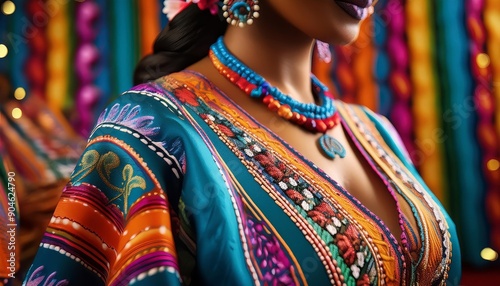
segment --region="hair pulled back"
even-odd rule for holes
[[[197,5],[189,5],[172,19],[156,38],[153,48],[153,53],[144,57],[138,64],[135,69],[134,76],[134,84],[138,84],[150,81],[172,73],[180,71],[200,60],[208,55],[209,48],[225,31],[227,27],[227,23],[221,20],[217,15],[213,15],[207,10],[200,10]]]

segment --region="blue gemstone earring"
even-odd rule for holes
[[[254,19],[259,17],[259,12],[260,8],[258,4],[258,0],[224,0],[222,9],[223,11],[223,15],[226,19],[228,23],[234,26],[244,27],[246,25],[250,25],[253,23]]]

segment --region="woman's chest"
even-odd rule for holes
[[[246,237],[242,240],[249,252],[249,265],[263,273],[272,273],[268,266],[292,266],[297,277],[306,277],[309,271],[307,261],[315,262],[314,272],[326,274],[328,280],[367,284],[377,284],[381,281],[399,283],[408,279],[414,271],[413,267],[425,259],[427,271],[434,273],[432,279],[437,278],[446,272],[449,251],[446,247],[446,228],[435,215],[440,215],[430,197],[415,190],[415,182],[380,148],[367,148],[378,143],[371,142],[361,134],[348,134],[354,140],[341,142],[349,149],[348,161],[343,163],[338,159],[326,161],[319,152],[316,139],[300,133],[294,133],[286,124],[271,118],[261,118],[251,117],[229,102],[218,102],[222,98],[209,94],[192,109],[200,121],[200,130],[206,134],[221,160],[221,166],[228,169],[224,178],[242,204],[238,204],[243,232]],[[416,262],[411,261],[404,247],[407,242],[407,236],[394,235],[390,230],[397,229],[405,224],[410,224],[417,242],[429,239],[436,243],[424,245]],[[391,226],[372,211],[378,207],[382,215],[385,210]],[[288,263],[279,262],[268,253],[275,253]],[[399,201],[406,202],[407,208],[399,208]],[[362,128],[345,128],[359,133]],[[349,187],[350,191],[344,189],[343,184]],[[233,172],[242,168],[247,171]],[[401,228],[400,234],[407,230]],[[263,126],[260,122],[270,123]],[[434,237],[422,237],[427,234]],[[409,221],[414,216],[415,222]]]
[[[420,201],[419,197],[411,192],[396,172],[390,172],[390,165],[374,162],[368,154],[363,154],[354,143],[347,142],[352,161],[339,164],[329,161],[325,167],[306,159],[308,152],[315,153],[318,149],[314,145],[300,150],[283,139],[273,138],[271,134],[236,119],[229,120],[214,113],[205,117],[210,127],[247,169],[249,173],[239,178],[235,177],[240,196],[246,200],[245,211],[249,217],[258,218],[259,223],[265,222],[262,229],[281,239],[282,249],[292,256],[299,252],[297,248],[310,249],[328,275],[348,278],[355,282],[372,283],[381,279],[387,282],[399,283],[406,280],[417,265],[409,255],[408,236],[418,244],[424,238],[424,233],[438,225],[432,210]],[[442,245],[436,244],[431,247],[427,245],[418,248],[417,260],[422,261],[424,250],[435,248],[436,257],[443,253]],[[296,135],[289,138],[301,138],[299,145],[307,141],[304,137]],[[283,228],[285,216],[290,223],[288,228]],[[440,262],[434,261],[431,268],[440,268]],[[299,264],[295,267],[303,270],[304,265]],[[347,190],[341,184],[347,184],[351,189]],[[256,241],[251,236],[248,241]],[[255,265],[263,264],[256,260]],[[329,170],[328,174],[320,169]],[[295,243],[302,240],[302,245]]]

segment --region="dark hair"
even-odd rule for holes
[[[138,64],[134,73],[134,84],[138,84],[157,79],[158,78],[184,69],[190,65],[200,60],[207,55],[210,47],[225,31],[227,27],[226,21],[221,20],[221,16],[213,15],[207,10],[200,10],[197,5],[189,5],[172,19],[169,23],[160,33],[156,39],[153,48],[153,53],[144,57]]]

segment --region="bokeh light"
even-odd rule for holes
[[[491,159],[487,162],[487,166],[488,170],[493,171],[495,171],[499,169],[500,168],[500,164],[499,160],[495,159]]]
[[[15,119],[18,119],[22,117],[22,111],[21,109],[16,107],[16,108],[13,109],[11,115],[12,113],[12,117]]]
[[[14,96],[17,100],[21,100],[25,98],[26,94],[26,92],[24,88],[20,87],[18,87],[14,92]]]
[[[489,261],[493,261],[497,260],[498,256],[498,253],[494,250],[488,247],[486,248],[484,248],[481,252],[481,254],[480,254],[483,259]]]
[[[10,15],[14,13],[16,8],[14,3],[11,1],[5,1],[2,6],[2,13],[6,15]]]
[[[2,44],[0,44],[0,58],[4,58],[6,57],[8,53],[8,49],[6,45]]]
[[[477,55],[476,60],[476,64],[477,62],[478,67],[483,68],[487,68],[490,64],[490,58],[487,54],[483,53],[481,53]]]

